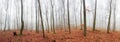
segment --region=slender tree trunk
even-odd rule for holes
[[[42,13],[41,9],[40,0],[38,0],[39,6],[40,14],[41,20],[42,30],[43,34],[43,38],[45,38],[45,34],[44,29],[43,20]]]
[[[52,14],[50,14],[51,16],[50,15],[51,22],[50,20],[51,24],[51,31],[53,31],[53,27],[52,24],[53,26],[52,19],[53,21],[52,16]]]
[[[111,20],[111,15],[112,9],[111,11],[112,4],[112,0],[110,2],[110,12],[108,21],[107,32],[108,34],[110,30],[110,26],[111,22],[110,24]]]
[[[67,0],[67,7],[68,11],[67,9],[68,13],[68,25],[69,33],[71,33],[70,23],[70,19],[69,10],[69,0]]]
[[[75,14],[74,18],[75,16],[75,22],[76,26],[75,27],[77,30],[77,19]]]
[[[47,26],[48,30],[48,34],[49,32],[49,26],[48,15],[48,10],[46,10],[46,16],[47,24],[48,28]],[[46,7],[46,9],[47,9],[47,8]]]
[[[65,1],[62,0],[64,9],[64,13],[63,17],[64,21],[64,29],[66,28],[65,19]],[[65,31],[66,31],[67,30],[65,30]]]
[[[83,5],[84,13],[83,11],[84,15],[84,35],[85,37],[87,33],[86,32],[87,29],[86,24],[87,26],[86,21],[86,9],[85,0],[83,0]]]
[[[22,1],[24,0],[21,0],[21,26],[20,35],[23,35],[24,26],[23,15],[23,2]]]
[[[53,28],[53,32],[55,35],[56,31],[55,33],[54,21],[54,8],[52,0],[51,0],[52,12],[52,17],[53,21],[52,22],[53,26],[52,30]]]
[[[16,13],[16,28],[18,29],[19,28],[18,25],[18,17],[17,19],[18,15],[18,8],[17,6]]]
[[[115,32],[116,26],[116,0],[115,1],[115,2],[114,6],[115,4],[114,9],[114,19],[113,28],[113,32]]]
[[[81,27],[81,31],[82,29],[82,10],[83,4],[83,0],[81,0],[81,5],[80,14],[80,18],[81,26],[80,24]]]
[[[64,28],[66,32],[66,30],[65,19],[65,2],[66,1],[62,0],[64,12],[63,16],[64,24]]]
[[[6,25],[7,17],[7,13],[6,15],[5,22],[4,31],[4,33],[6,29]]]
[[[51,24],[50,22],[51,26],[51,31],[53,31],[53,22],[52,24],[53,20],[52,16],[53,12],[53,9],[51,9],[51,13],[50,16],[51,22],[50,20]],[[51,1],[51,7],[53,8],[52,4],[52,0]]]
[[[53,21],[53,32],[55,35],[56,32],[55,31],[54,20],[54,11],[52,15]]]
[[[30,26],[31,24],[31,30],[30,28],[31,32],[33,28],[32,22],[33,24],[32,18],[33,18],[31,13],[31,22]],[[30,7],[31,12],[32,11],[32,7]]]
[[[7,3],[6,7],[7,5],[6,12],[6,16],[5,21],[4,32],[6,28],[7,16],[8,8],[8,4],[9,0],[7,2]]]
[[[36,23],[36,32],[38,33],[39,32],[38,25],[38,16],[37,12],[38,14],[37,7],[37,0],[36,1],[36,7],[35,5],[36,9],[36,21],[35,19]]]
[[[10,16],[8,14],[8,19],[9,21],[7,21],[8,23],[8,30],[10,30],[10,21],[12,20],[10,20]]]
[[[97,0],[95,0],[95,11],[94,15],[93,26],[93,31],[95,31],[96,20],[96,16],[97,6]]]

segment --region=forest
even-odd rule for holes
[[[0,35],[0,42],[120,42],[120,11],[120,4],[119,6],[120,0],[0,0]]]

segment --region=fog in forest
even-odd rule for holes
[[[0,42],[120,42],[120,11],[119,13],[120,9],[120,0],[0,0]]]
[[[0,28],[3,29],[5,25],[5,21],[6,23],[6,29],[10,28],[11,29],[16,28],[14,29],[20,28],[21,24],[20,26],[21,22],[20,23],[21,15],[21,7],[20,0],[0,0],[0,11],[1,9],[0,14],[1,14],[0,17]],[[35,29],[36,25],[36,15],[37,16],[39,16],[39,12],[38,12],[39,10],[37,8],[38,4],[36,0],[23,0],[23,16],[24,20],[25,28],[28,28]],[[56,27],[59,26],[63,26],[63,25],[67,26],[67,20],[68,22],[67,17],[67,0],[52,0],[52,4],[54,8],[53,9],[54,16],[55,22],[54,20]],[[108,19],[109,15],[109,9],[110,11],[109,7],[110,3],[109,5],[110,0],[98,0],[97,6],[96,19],[97,23],[96,21],[96,27],[104,29],[107,28]],[[70,22],[71,26],[80,26],[81,23],[80,22],[81,6],[81,0],[69,0],[69,6]],[[51,7],[52,9],[51,4],[51,0],[41,0],[41,7],[43,16],[44,26],[46,29],[48,26],[47,27],[47,22],[46,18],[48,18],[49,27],[50,26],[51,24],[50,20],[51,22],[50,16],[52,12],[50,11],[52,10]],[[87,26],[92,27],[94,12],[95,0],[86,0],[86,9],[87,15],[86,13],[87,17]],[[120,4],[119,6],[120,1],[118,0],[116,2],[113,0],[112,7],[111,25],[111,28],[113,28],[114,10],[113,12],[114,8],[115,7],[116,8],[115,12],[116,16],[115,15],[116,21],[116,30],[120,30],[119,28],[120,22],[119,17],[120,19],[120,11],[119,13],[120,9]],[[38,21],[42,20],[38,17],[37,18],[38,18],[37,21]],[[40,22],[39,23],[39,28],[41,28]],[[114,5],[115,3],[116,5],[116,7]],[[83,12],[83,9],[82,10]]]

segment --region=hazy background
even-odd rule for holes
[[[21,9],[21,5],[20,1],[22,0],[0,0],[0,29],[3,29],[5,25],[5,20],[7,17],[6,26],[7,26],[6,29],[9,27],[12,29],[14,28],[18,28],[17,27],[18,24],[20,28],[21,22],[20,23]],[[38,4],[36,0],[23,0],[23,7],[24,13],[23,11],[24,16],[25,28],[30,28],[35,29],[36,23],[36,14],[39,14],[37,13],[39,12],[36,13],[36,6],[38,6]],[[98,0],[97,7],[97,18],[96,27],[99,28],[106,29],[108,21],[109,10],[110,0]],[[66,16],[65,19],[66,19],[65,22],[67,25],[67,0],[52,0],[53,1],[55,21],[55,25],[58,26],[63,25],[63,23],[64,23],[62,19],[58,19],[61,18],[58,16]],[[70,17],[70,22],[71,26],[75,26],[75,18],[77,18],[77,25],[80,26],[80,14],[81,4],[81,0],[69,0]],[[88,26],[92,27],[93,23],[93,19],[94,11],[95,0],[86,0],[87,16],[87,26]],[[47,23],[46,19],[46,15],[48,15],[49,24],[51,24],[50,22],[51,6],[51,2],[50,2],[51,0],[39,0],[41,1],[41,5],[43,17],[44,25],[48,24]],[[118,7],[120,7],[119,3],[120,5],[120,0],[116,0],[116,11],[115,14],[116,12],[116,27],[117,29],[115,30],[120,30],[119,27],[120,29],[120,8]],[[113,26],[113,13],[115,12],[112,12],[111,23],[111,29]],[[65,15],[64,12],[64,6],[65,8]],[[114,8],[114,5],[112,5],[112,8]],[[115,0],[113,0],[113,1],[114,4],[115,2],[114,2]],[[8,10],[7,8],[8,5]],[[60,21],[61,23],[58,22]],[[48,26],[43,26],[46,27]],[[64,1],[64,5],[63,3]],[[46,11],[47,10],[49,11]],[[47,12],[49,13],[46,13]]]

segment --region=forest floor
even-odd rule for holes
[[[42,37],[42,33],[41,32],[37,33],[34,31],[32,31],[24,30],[23,34],[25,35],[21,36],[13,36],[13,32],[16,31],[18,35],[18,32],[19,34],[18,30],[8,31],[2,32],[4,31],[0,31],[0,42],[120,42],[120,32],[110,32],[109,34],[104,31],[98,30],[94,31],[94,32],[90,29],[87,30],[87,33],[86,38],[83,34],[83,30],[77,29],[72,29],[70,35],[69,32],[62,30],[56,30],[56,34],[52,34],[54,33],[50,32],[51,33],[45,32],[46,36],[46,38],[44,38]]]

